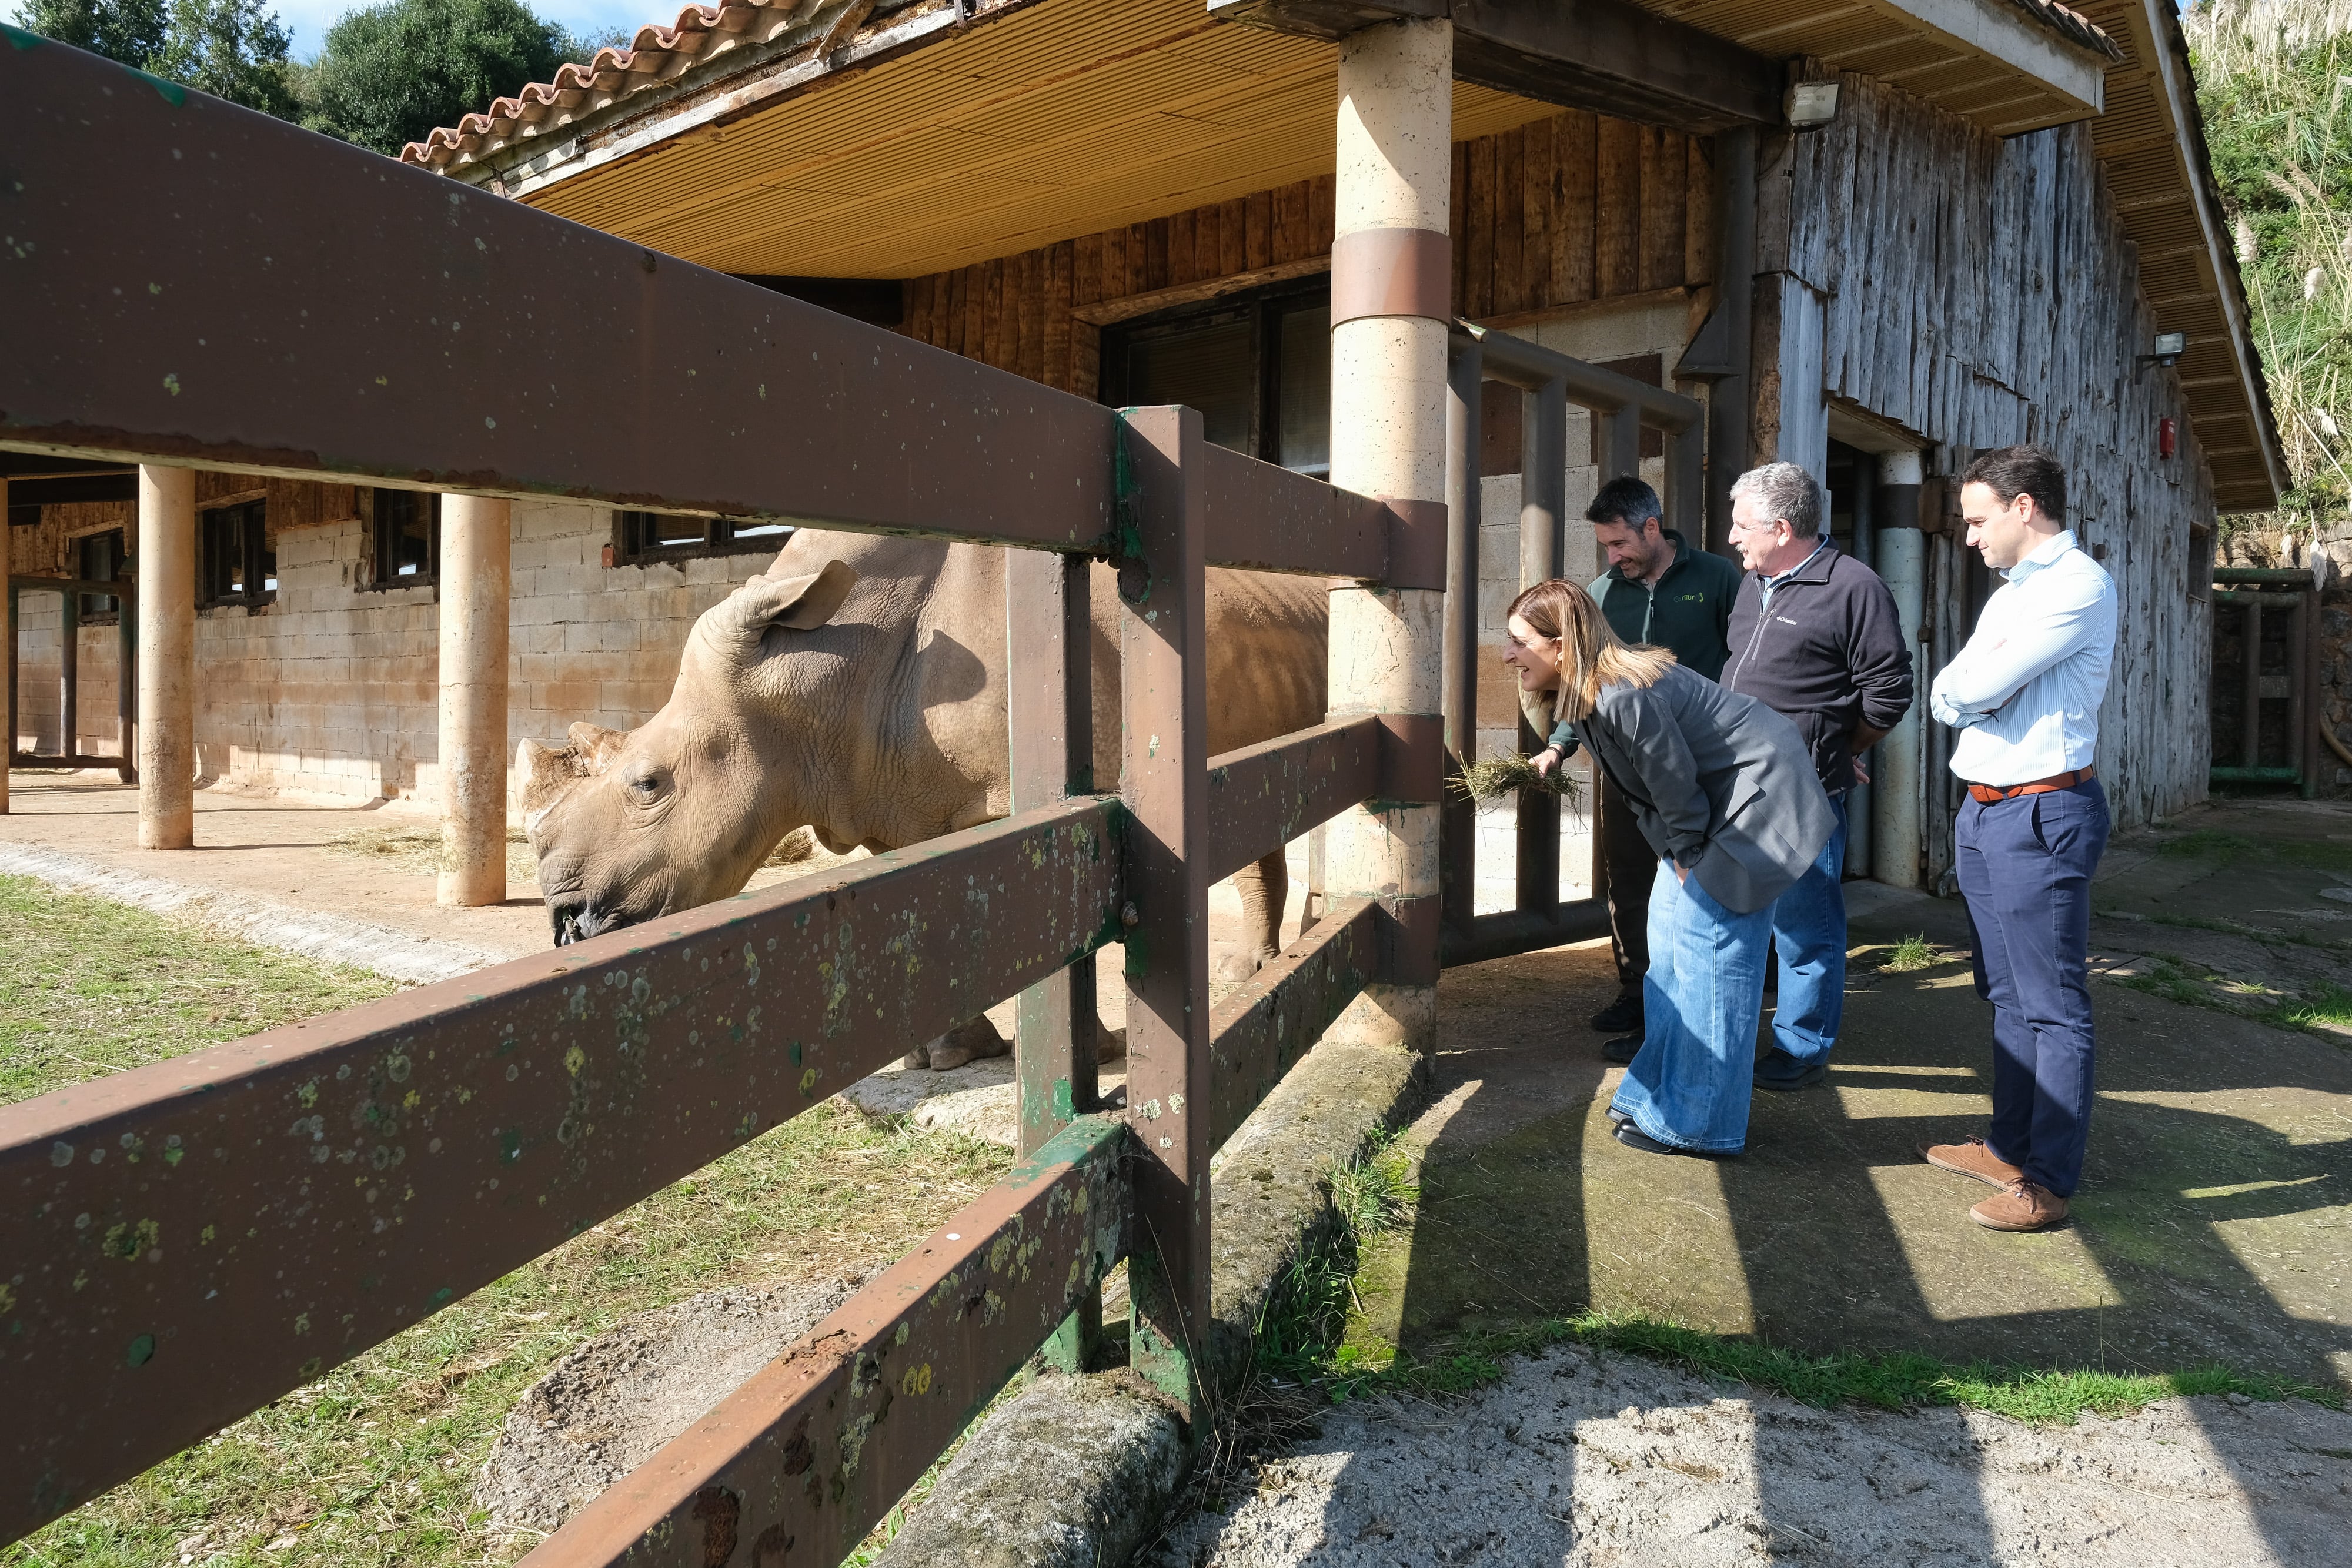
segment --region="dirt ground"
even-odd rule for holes
[[[2136,1568],[2339,1563],[2352,1496],[2352,1416],[2304,1401],[2168,1400],[2121,1420],[2087,1416],[2072,1427],[2034,1427],[1972,1410],[1939,1409],[1906,1415],[1819,1410],[1606,1351],[1566,1347],[1514,1361],[1503,1380],[1462,1401],[1374,1400],[1333,1411],[1318,1437],[1259,1467],[1253,1491],[1228,1511],[1184,1522],[1146,1560],[1151,1568],[1365,1568],[1449,1563],[1554,1568],[1717,1568],[1779,1563],[1949,1568]]]

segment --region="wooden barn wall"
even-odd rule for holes
[[[1759,200],[1759,273],[1758,336],[1760,370],[1772,364],[1766,345],[1817,340],[1821,379],[1829,397],[1916,434],[1927,446],[1929,474],[1955,475],[1978,450],[2032,440],[2050,446],[2068,471],[2070,522],[2116,580],[2121,630],[2096,756],[2118,828],[2166,815],[2205,797],[2209,758],[2202,744],[2210,653],[2210,604],[2189,595],[2193,526],[2210,527],[2215,510],[2212,484],[2172,371],[2137,363],[2158,330],[2086,125],[2002,140],[1872,78],[1845,74],[1837,119],[1821,131],[1783,137],[1765,167]],[[1940,666],[1964,641],[1980,599],[1958,531],[1956,485],[1946,487],[1928,580],[1931,658]],[[1791,455],[1779,429],[1809,416],[1770,373],[1759,376],[1758,451]],[[1951,821],[1960,799],[1937,750],[1931,777],[1929,870],[1949,865]],[[2158,458],[2158,420],[2177,421],[2177,456]]]
[[[1474,319],[1504,319],[1705,285],[1712,279],[1711,162],[1706,141],[1574,110],[1454,147],[1453,214],[1454,308]],[[1097,336],[1102,324],[1327,268],[1334,225],[1334,183],[1327,176],[907,282],[902,330],[922,340],[1087,397],[1097,392]]]

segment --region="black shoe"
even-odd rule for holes
[[[1650,1154],[1706,1158],[1735,1157],[1740,1150],[1717,1151],[1685,1148],[1656,1140],[1643,1133],[1630,1119],[1617,1124],[1612,1134],[1620,1144],[1635,1151]]]
[[[1619,1034],[1640,1030],[1643,1021],[1643,1001],[1640,991],[1623,992],[1612,1003],[1591,1017],[1588,1023],[1594,1030],[1609,1034]]]
[[[1779,1092],[1793,1092],[1821,1083],[1826,1077],[1826,1061],[1803,1061],[1777,1046],[1770,1049],[1754,1071],[1753,1082],[1757,1088]]]
[[[1646,1036],[1641,1033],[1634,1033],[1604,1041],[1601,1049],[1605,1061],[1616,1063],[1629,1063],[1643,1047]]]

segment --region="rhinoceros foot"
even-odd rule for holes
[[[962,1066],[972,1061],[1006,1054],[1012,1048],[984,1013],[966,1021],[929,1042],[915,1054],[928,1058],[928,1064],[932,1071],[945,1071]]]

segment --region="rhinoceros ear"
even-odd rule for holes
[[[521,806],[528,822],[562,796],[579,776],[572,765],[572,754],[568,750],[559,752],[527,737],[519,743],[516,758],[516,771],[521,781]]]
[[[568,727],[569,750],[576,759],[574,771],[599,773],[604,771],[618,755],[626,737],[626,734],[584,722],[575,722]]]
[[[809,632],[825,624],[840,608],[859,575],[842,561],[831,560],[812,576],[751,578],[728,601],[727,610],[744,633],[756,637],[772,627]]]

